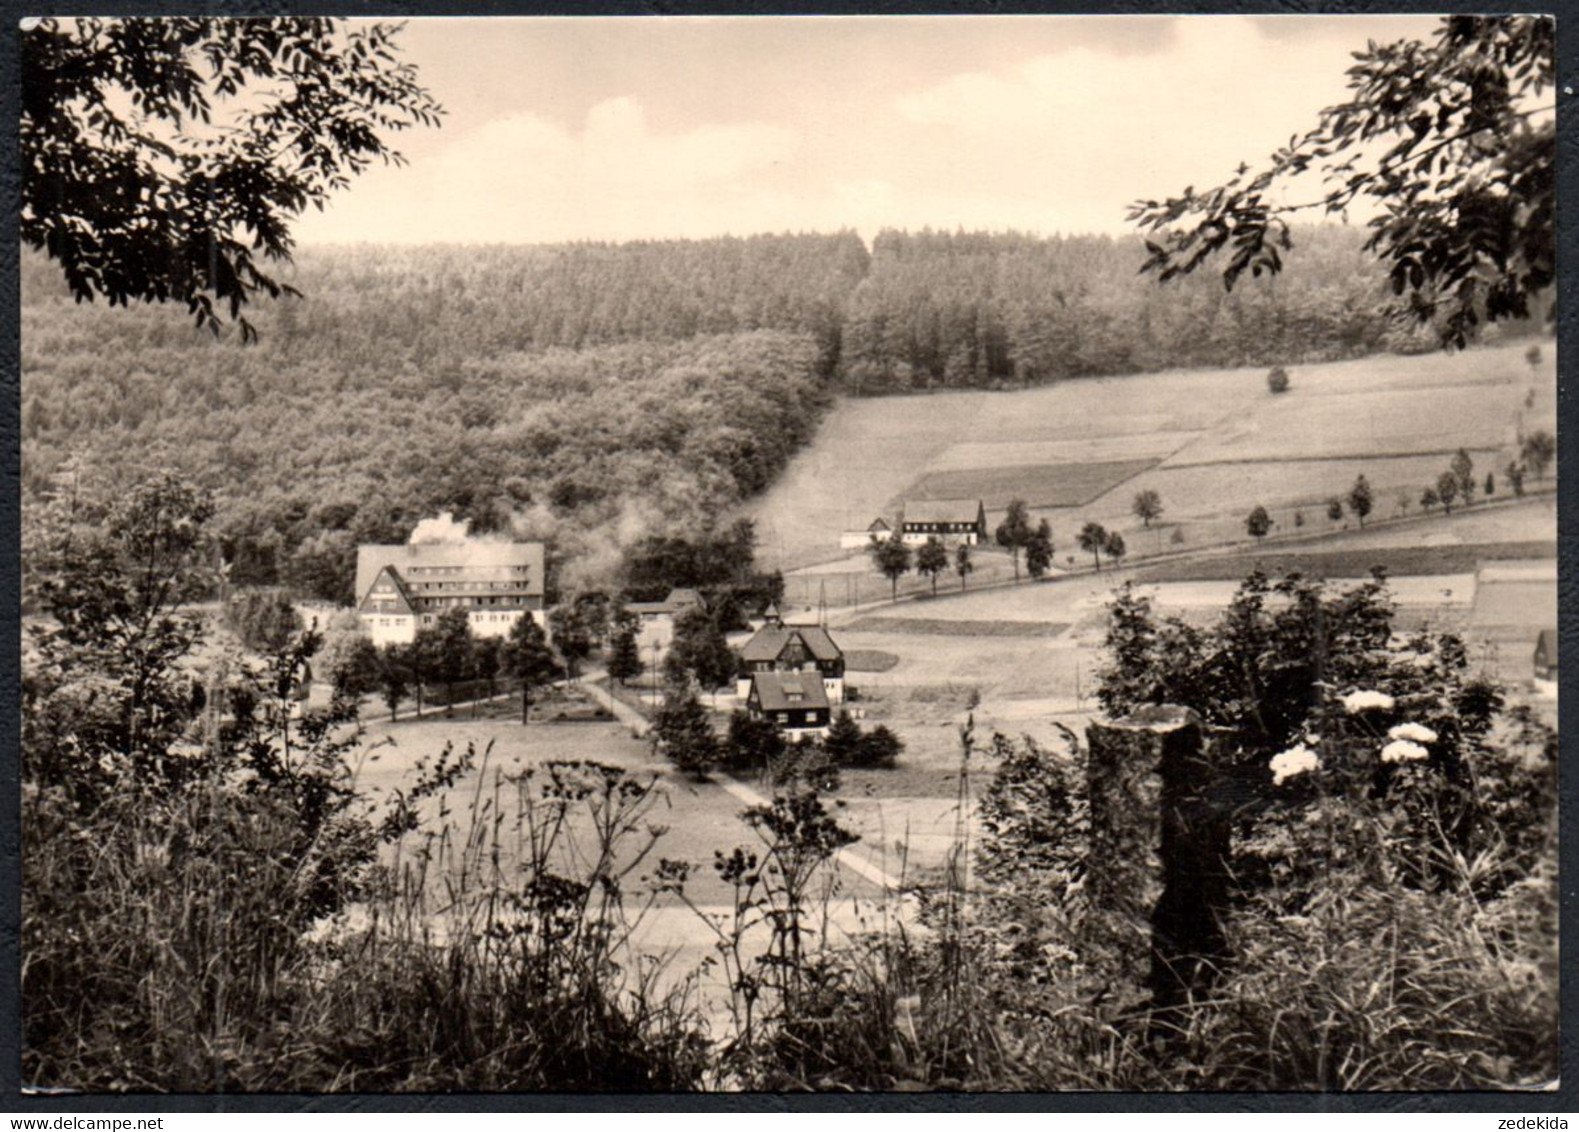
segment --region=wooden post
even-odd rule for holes
[[[1164,1010],[1181,1004],[1191,992],[1205,988],[1226,950],[1220,919],[1226,904],[1230,825],[1228,805],[1221,799],[1205,730],[1196,714],[1185,707],[1148,707],[1125,719],[1091,724],[1088,729],[1091,838],[1087,886],[1091,899],[1091,925],[1112,950],[1115,976],[1129,987],[1149,990],[1150,1006]]]

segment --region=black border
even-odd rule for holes
[[[21,1095],[20,1084],[19,706],[19,548],[20,434],[18,222],[19,19],[25,15],[388,16],[614,15],[999,15],[1022,14],[1138,15],[1549,14],[1557,17],[1558,291],[1565,299],[1575,285],[1579,238],[1573,220],[1579,193],[1579,132],[1574,123],[1579,94],[1579,9],[1568,19],[1565,0],[1526,6],[1482,5],[1456,0],[1397,0],[1379,5],[1356,0],[1222,0],[1188,7],[1165,0],[1080,0],[1070,3],[1036,3],[1019,0],[763,0],[587,0],[341,0],[61,0],[51,3],[0,0],[0,442],[4,491],[0,512],[0,634],[8,649],[0,666],[0,994],[0,1109],[35,1114],[234,1112],[501,1112],[667,1111],[702,1112],[1201,1112],[1479,1112],[1530,1115],[1579,1112],[1579,1061],[1574,1040],[1562,1043],[1562,1085],[1556,1092],[1320,1093],[809,1094],[344,1094],[119,1094]],[[1579,655],[1579,586],[1573,581],[1578,538],[1568,522],[1579,486],[1578,458],[1558,462],[1559,647],[1570,656]],[[1579,940],[1579,800],[1570,742],[1563,741],[1559,763],[1561,940]],[[1579,324],[1560,302],[1557,331],[1559,436],[1579,424],[1565,381],[1579,357]],[[1579,1027],[1579,983],[1563,962],[1561,1021],[1566,1036]],[[1573,666],[1561,681],[1560,731],[1571,736],[1579,705]]]

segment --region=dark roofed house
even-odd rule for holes
[[[766,623],[741,648],[737,695],[743,698],[750,694],[752,678],[756,675],[771,672],[817,673],[822,681],[827,698],[833,703],[843,702],[845,664],[843,652],[823,627],[815,625],[787,625],[779,619],[774,610]]]
[[[1543,629],[1538,635],[1533,662],[1534,675],[1536,679],[1555,682],[1558,677],[1558,637],[1555,629]]]
[[[637,642],[639,650],[666,649],[673,637],[674,622],[677,616],[690,608],[706,606],[698,590],[691,588],[673,588],[662,601],[646,602],[627,602],[624,608],[639,618],[642,624],[638,635]]]
[[[831,706],[822,680],[816,672],[761,671],[752,676],[747,697],[747,711],[754,718],[768,720],[794,740],[816,734],[826,734],[831,718]]]
[[[984,542],[987,536],[986,516],[983,502],[979,499],[910,500],[905,504],[902,525],[902,540],[908,543],[923,543],[933,536],[946,543],[963,543],[974,545]]]

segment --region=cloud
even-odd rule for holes
[[[722,201],[741,223],[757,226],[773,211],[764,193],[750,191],[752,175],[793,158],[798,142],[793,130],[765,123],[703,124],[668,134],[651,128],[640,100],[624,95],[592,105],[581,129],[572,131],[536,114],[522,113],[496,118],[464,133],[439,152],[400,170],[371,172],[358,187],[353,207],[338,207],[307,235],[336,240],[387,239],[391,231],[407,231],[414,238],[481,242],[637,238],[654,234],[702,234],[719,230],[716,206]]]

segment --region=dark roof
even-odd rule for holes
[[[767,624],[742,646],[741,656],[744,661],[775,661],[793,637],[798,636],[815,659],[822,661],[831,661],[842,657],[842,652],[825,630],[819,626],[806,626]]]
[[[881,530],[886,531],[891,529],[890,526],[884,518],[878,517],[868,526],[867,530],[872,531]]]
[[[362,596],[360,608],[366,605],[371,596],[371,592],[379,579],[387,575],[392,583],[397,595],[405,606],[404,613],[410,614],[415,612],[415,604],[408,589],[396,568],[392,566],[386,566],[375,575]]]
[[[685,607],[704,604],[700,594],[695,588],[673,588],[665,599],[665,603],[677,611]]]
[[[821,677],[815,673],[766,672],[755,674],[753,680],[759,706],[764,711],[782,711],[790,709],[826,709],[830,707]]]
[[[475,539],[462,542],[438,542],[411,544],[366,544],[358,547],[356,579],[356,593],[364,598],[378,574],[384,567],[393,567],[408,574],[413,570],[439,569],[456,570],[455,574],[433,579],[451,583],[472,582],[484,587],[500,582],[510,583],[512,591],[539,597],[544,595],[545,569],[545,545],[540,542],[512,542],[500,540]],[[527,567],[524,576],[515,570],[519,567]]]
[[[957,523],[976,524],[984,511],[981,499],[941,499],[906,501],[903,518],[905,523]]]

